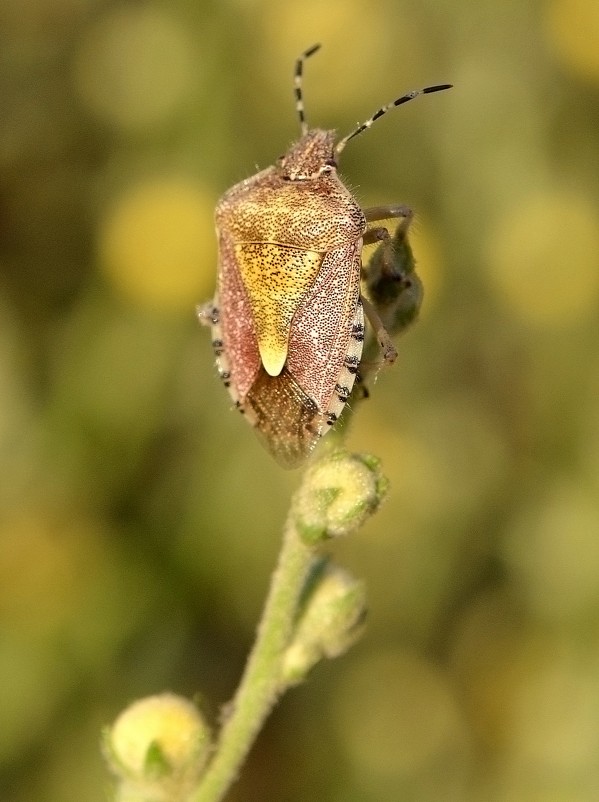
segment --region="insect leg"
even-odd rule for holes
[[[388,364],[393,364],[397,356],[397,352],[385,327],[373,304],[366,298],[362,295],[362,301],[365,314],[374,332],[378,342],[382,350],[382,356],[384,361]]]
[[[382,206],[366,210],[367,221],[374,225],[365,232],[364,243],[380,243],[362,269],[362,289],[370,303],[363,306],[382,351],[383,362],[391,364],[396,354],[395,348],[389,349],[390,337],[404,331],[416,318],[422,302],[423,293],[422,284],[415,271],[415,262],[408,238],[409,229],[413,216],[412,210],[404,206]],[[386,228],[375,223],[399,217],[399,222],[391,235]],[[372,347],[366,349],[367,359],[361,363],[364,374],[373,368],[368,367],[368,356],[373,354]]]
[[[406,329],[416,318],[422,302],[423,292],[422,284],[415,270],[415,262],[408,236],[413,214],[409,208],[403,206],[375,207],[367,211],[369,220],[375,221],[392,216],[400,217],[400,221],[392,236],[384,228],[374,227],[368,230],[364,238],[368,242],[381,242],[372,255],[367,265],[363,266],[362,277],[364,291],[374,306],[386,329],[391,335],[395,335]]]
[[[409,207],[401,205],[397,206],[388,206],[370,207],[364,211],[367,222],[374,223],[396,218],[401,218],[393,238],[386,227],[377,225],[366,230],[363,239],[365,245],[381,242],[383,243],[382,251],[383,267],[388,273],[390,279],[398,278],[398,266],[397,261],[394,257],[394,248],[393,239],[397,242],[399,236],[405,238],[413,217],[413,212]]]
[[[364,214],[368,223],[397,218],[407,218],[408,221],[411,221],[413,217],[413,212],[411,208],[404,205],[385,205],[383,206],[370,207],[364,210]]]

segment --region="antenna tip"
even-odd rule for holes
[[[321,44],[320,43],[316,43],[306,50],[305,50],[303,54],[303,58],[307,58],[311,56],[315,53],[321,48]]]
[[[440,85],[437,85],[426,88],[422,90],[422,94],[426,94],[434,92],[442,91],[453,88],[453,84],[444,84]]]

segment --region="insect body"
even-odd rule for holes
[[[295,81],[296,103],[303,136],[274,165],[231,188],[217,204],[216,217],[219,251],[218,284],[213,302],[198,309],[199,320],[212,326],[212,338],[218,371],[237,408],[244,413],[274,457],[285,467],[296,467],[309,455],[319,438],[335,424],[352,390],[362,356],[365,312],[377,334],[386,361],[392,362],[397,354],[373,308],[361,295],[360,284],[362,245],[367,241],[389,238],[385,228],[368,228],[368,222],[393,217],[399,207],[363,211],[337,175],[337,158],[349,140],[371,126],[388,108],[407,102],[418,95],[446,89],[448,85],[430,87],[399,97],[336,144],[336,132],[308,128],[304,115],[301,82],[304,59],[318,50],[318,45],[306,51],[296,62]]]

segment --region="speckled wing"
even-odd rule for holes
[[[226,358],[223,368],[229,375],[229,391],[234,401],[243,404],[246,395],[255,380],[261,365],[255,326],[248,296],[244,286],[236,255],[234,244],[227,232],[219,232],[219,248],[220,260],[217,292],[219,300],[220,314],[220,325]]]
[[[270,377],[262,366],[248,394],[246,400],[252,416],[255,421],[255,431],[265,447],[282,467],[295,468],[302,464],[309,455],[319,438],[321,417],[315,403],[301,388],[285,366],[278,376]]]
[[[314,285],[302,300],[294,317],[291,329],[287,368],[303,391],[313,399],[322,413],[327,412],[349,350],[353,324],[360,295],[361,240],[328,253],[324,259]]]
[[[262,366],[246,398],[256,422],[256,431],[266,447],[282,466],[292,468],[303,463],[326,430],[330,411],[340,412],[342,405],[337,394],[339,381],[345,384],[349,395],[355,376],[345,368],[346,355],[352,353],[358,361],[361,353],[361,342],[352,341],[352,331],[356,319],[362,320],[361,307],[358,314],[360,286],[361,242],[327,253],[312,286],[300,301],[290,329],[288,357],[280,375],[270,376]]]

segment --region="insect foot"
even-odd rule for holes
[[[286,468],[295,468],[305,461],[318,441],[337,422],[351,393],[362,358],[365,314],[380,344],[384,362],[392,363],[397,353],[378,315],[361,291],[362,247],[375,217],[366,214],[336,173],[339,156],[349,141],[366,130],[387,111],[423,95],[451,88],[447,83],[410,92],[383,107],[340,141],[333,130],[310,129],[305,118],[302,85],[304,60],[318,50],[318,44],[301,55],[295,65],[294,90],[302,137],[272,166],[232,187],[220,200],[215,212],[218,241],[217,292],[213,302],[198,309],[200,322],[210,324],[217,369],[236,407],[245,414],[267,449]],[[404,207],[383,207],[384,218],[402,216]]]

